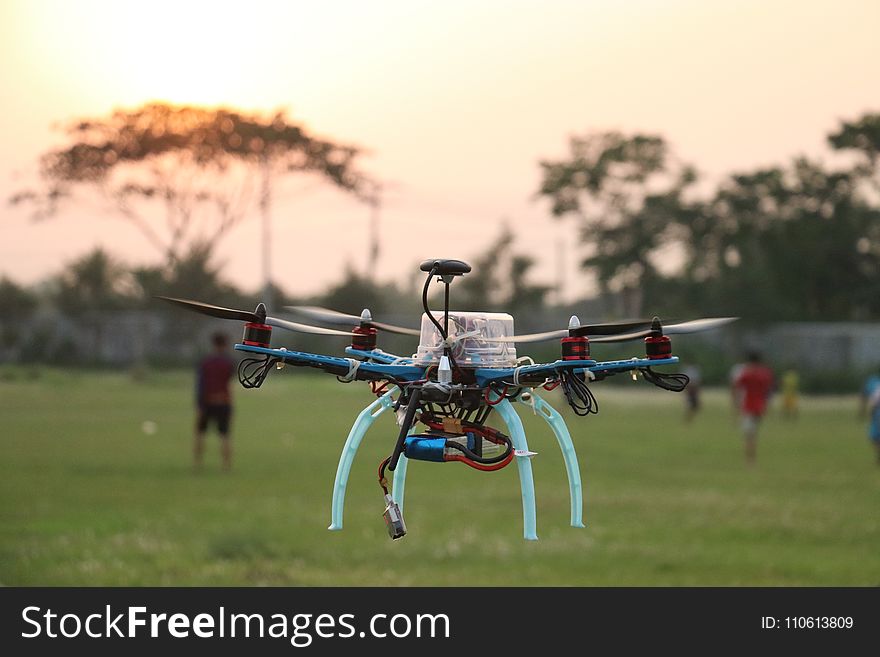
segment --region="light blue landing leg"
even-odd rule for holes
[[[406,473],[408,460],[405,455],[401,454],[398,464],[394,472],[393,480],[392,497],[393,501],[397,503],[402,515],[404,510],[404,500]]]
[[[408,460],[404,454],[401,454],[398,464],[394,472],[392,492],[392,500],[397,503],[402,515],[404,508],[404,498],[406,477]],[[418,432],[418,422],[415,422],[408,433],[411,435]]]
[[[561,449],[568,477],[570,491],[571,527],[584,527],[582,516],[583,501],[581,480],[576,453],[566,424],[561,414],[555,410],[552,406],[532,391],[531,394],[534,401],[534,409],[551,427]],[[520,396],[517,400],[528,406],[533,405],[529,402],[523,401]]]
[[[504,399],[494,407],[506,424],[510,433],[514,448],[524,454],[515,457],[520,477],[524,524],[524,539],[529,540],[537,540],[536,525],[536,515],[534,485],[530,457],[525,455],[529,452],[525,434],[521,420],[508,400]]]
[[[343,513],[345,493],[352,463],[365,433],[380,415],[393,406],[394,402],[391,396],[399,390],[396,386],[388,391],[361,411],[351,429],[343,448],[337,470],[333,489],[330,530],[341,530],[343,526]]]

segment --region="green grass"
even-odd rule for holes
[[[0,584],[15,585],[880,585],[880,477],[851,398],[807,398],[799,421],[787,422],[772,413],[762,428],[758,467],[749,471],[742,462],[740,439],[723,392],[708,393],[704,410],[689,427],[682,422],[682,397],[644,385],[627,388],[595,386],[602,413],[588,418],[567,417],[578,450],[585,487],[585,529],[570,529],[566,476],[559,449],[541,419],[524,414],[531,448],[540,453],[533,461],[538,502],[538,542],[524,542],[516,467],[484,474],[457,464],[410,462],[406,512],[409,534],[403,541],[389,541],[381,517],[383,504],[375,478],[376,463],[389,451],[397,431],[391,417],[382,417],[365,440],[351,473],[343,532],[328,532],[330,495],[339,452],[355,413],[371,399],[366,387],[288,370],[271,376],[261,391],[237,391],[234,472],[219,473],[217,441],[211,439],[205,471],[195,475],[190,466],[191,382],[189,373],[153,374],[140,384],[123,375],[45,370],[32,380],[7,374],[0,389]],[[141,430],[145,419],[158,423],[158,432],[150,437]],[[560,409],[563,401],[554,393],[547,396]]]

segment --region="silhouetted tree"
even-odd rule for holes
[[[4,276],[0,278],[0,355],[6,356],[8,352],[17,353],[16,347],[22,337],[26,337],[28,324],[38,305],[38,299],[35,294]]]
[[[470,310],[495,311],[516,313],[518,311],[542,306],[545,298],[550,289],[549,286],[535,285],[528,282],[528,274],[536,262],[531,256],[514,253],[513,247],[515,236],[505,223],[500,234],[484,253],[477,256],[471,261],[473,271],[463,278],[456,286],[456,308]]]
[[[241,300],[242,295],[234,286],[222,280],[220,273],[221,267],[214,259],[210,245],[206,243],[195,243],[169,267],[144,267],[135,269],[132,273],[138,287],[140,301],[147,307],[157,306],[153,296],[160,295],[191,299],[204,300],[218,304],[234,304]],[[171,307],[162,305],[157,307],[164,309]]]
[[[828,142],[835,150],[854,151],[864,156],[871,169],[876,171],[880,157],[880,113],[867,113],[855,121],[843,121],[840,129],[828,136]]]
[[[595,274],[603,294],[613,292],[624,300],[623,314],[641,315],[644,298],[655,298],[660,290],[662,276],[656,265],[659,250],[677,240],[676,219],[686,205],[684,194],[696,180],[695,170],[672,159],[663,137],[638,134],[628,136],[614,131],[582,137],[571,137],[569,144],[570,153],[566,159],[540,161],[543,179],[538,195],[550,199],[553,216],[575,215],[580,224],[580,239],[589,251],[582,266]]]
[[[44,154],[40,160],[41,189],[20,191],[9,200],[14,204],[33,203],[35,220],[56,215],[62,201],[70,197],[76,188],[94,189],[116,215],[136,225],[148,242],[162,253],[169,265],[196,246],[210,250],[230,229],[244,219],[256,205],[264,215],[269,215],[275,179],[290,174],[313,173],[346,192],[361,193],[364,177],[353,167],[359,149],[314,137],[301,126],[289,121],[284,111],[268,116],[230,110],[151,103],[134,110],[117,110],[106,118],[79,120],[66,129],[67,145]],[[164,209],[164,228],[143,205],[158,204]]]
[[[84,353],[89,354],[90,360],[99,361],[99,347],[102,343],[105,332],[105,317],[108,312],[125,308],[131,304],[133,288],[131,276],[125,266],[102,249],[98,248],[67,265],[56,279],[53,300],[56,308],[69,317],[75,319],[79,325],[88,331],[90,346]]]
[[[15,321],[27,320],[37,308],[38,300],[36,295],[3,275],[0,279],[0,321],[10,320]]]
[[[349,265],[345,271],[343,280],[337,284],[332,285],[318,300],[320,304],[332,309],[351,314],[359,315],[364,308],[369,308],[376,318],[391,308],[398,293],[395,289],[378,285],[369,277],[360,275]]]
[[[777,167],[732,176],[722,183],[702,213],[681,217],[679,223],[687,232],[687,255],[682,295],[703,312],[737,314],[747,318],[771,320],[834,320],[863,319],[880,314],[880,258],[867,247],[880,226],[878,211],[858,189],[858,174],[850,170],[829,171],[817,162],[800,157],[789,167]]]
[[[131,300],[132,280],[125,266],[102,249],[98,248],[67,265],[58,277],[54,296],[56,308],[72,317],[80,317],[94,313],[123,308]]]

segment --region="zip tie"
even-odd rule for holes
[[[352,382],[354,380],[358,370],[361,364],[361,361],[355,359],[349,358],[345,358],[349,363],[349,370],[347,374],[343,376],[337,377],[339,381],[346,383]]]
[[[481,334],[481,330],[473,330],[471,331],[462,333],[447,337],[447,338],[441,342],[446,346],[451,347],[455,345],[458,342],[462,340],[477,336]]]

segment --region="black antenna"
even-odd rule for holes
[[[423,290],[423,306],[426,314],[439,330],[445,342],[448,338],[449,314],[450,286],[455,277],[471,272],[471,266],[459,260],[432,259],[423,261],[420,266],[421,271],[429,272]],[[444,295],[444,320],[442,326],[431,313],[427,300],[427,293],[431,281],[434,275],[438,275],[445,286]],[[451,351],[447,343],[444,347],[444,355],[449,356]]]

